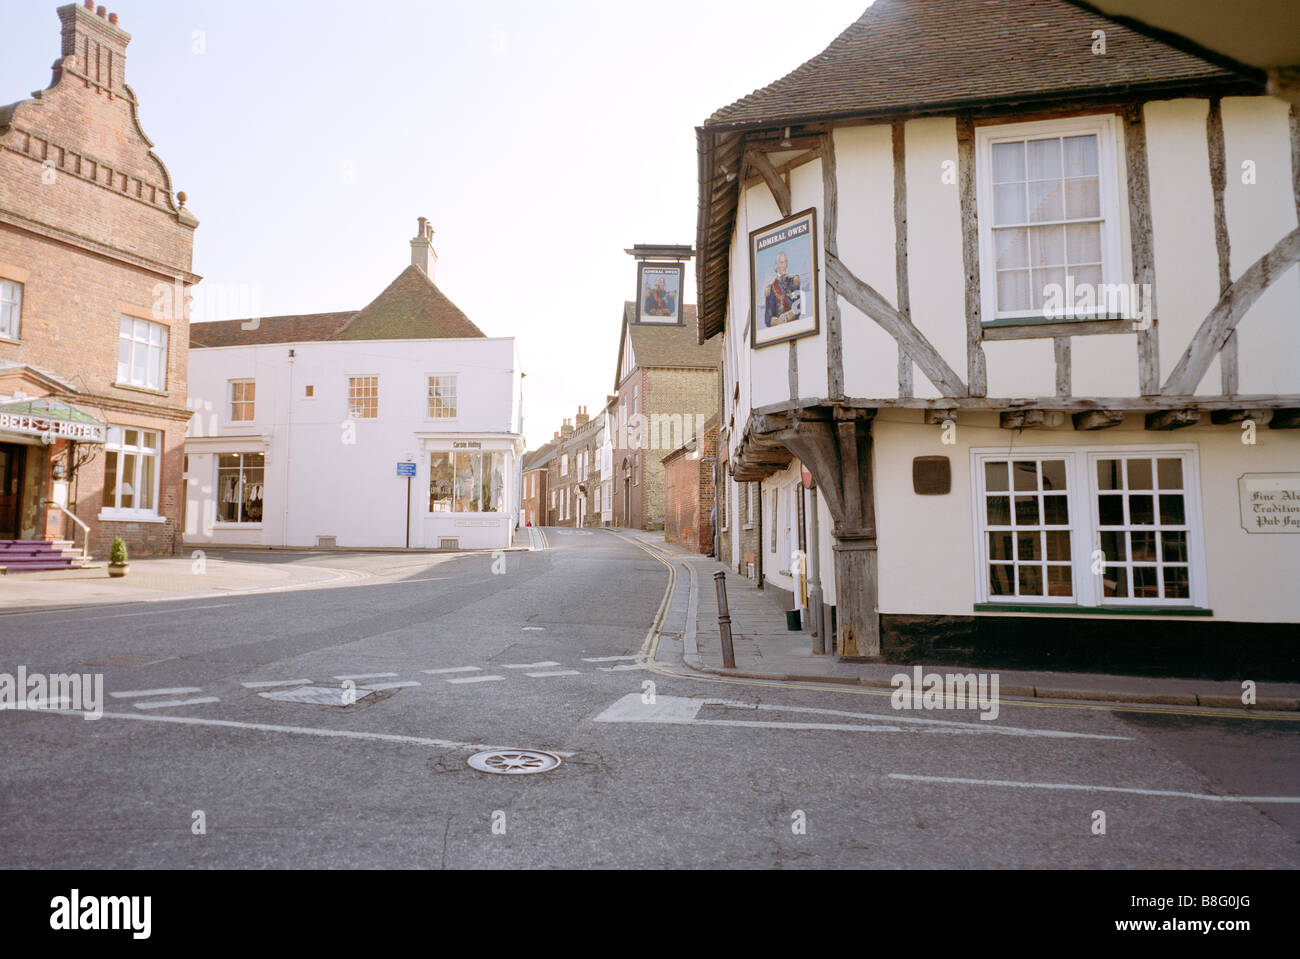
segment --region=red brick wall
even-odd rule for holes
[[[125,85],[125,49],[130,35],[77,4],[60,8],[63,58],[55,64],[54,83],[38,99],[18,103],[0,133],[0,276],[23,283],[21,324],[18,341],[0,340],[0,360],[48,371],[68,386],[20,375],[7,377],[0,391],[55,396],[113,425],[161,431],[163,446],[157,522],[101,522],[105,456],[103,451],[78,471],[70,491],[75,513],[92,528],[91,553],[102,560],[115,536],[122,536],[133,556],[172,554],[179,547],[184,429],[190,415],[186,407],[189,331],[183,291],[199,280],[191,271],[195,219],[173,198],[170,174],[153,152],[137,121],[137,107]],[[167,379],[165,393],[116,385],[119,326],[123,314],[154,320],[168,327]],[[56,513],[47,520],[48,533],[71,537]],[[62,459],[59,446],[48,460]],[[16,99],[0,91],[0,102]],[[47,475],[42,495],[51,494]]]
[[[714,503],[714,463],[717,445],[717,431],[714,425],[705,434],[697,449],[698,458],[693,458],[689,452],[675,454],[664,462],[665,494],[665,535],[667,540],[704,554],[711,553],[713,544],[713,525],[711,516]]]

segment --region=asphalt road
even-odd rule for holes
[[[994,723],[967,712],[898,712],[879,691],[706,679],[673,662],[685,594],[666,604],[667,569],[644,551],[610,533],[548,530],[550,549],[497,556],[336,555],[311,561],[364,571],[368,578],[332,588],[0,616],[0,672],[100,672],[110,697],[99,721],[51,711],[0,711],[0,868],[227,868],[840,867],[1295,868],[1300,862],[1300,725],[1292,721],[1007,702]],[[525,776],[489,775],[466,766],[477,746],[551,750],[565,755],[553,771]],[[338,693],[339,705],[276,701],[262,694],[302,688],[247,685],[303,680]],[[658,664],[638,658],[664,606]],[[341,704],[347,682],[356,683],[356,704]],[[246,561],[291,562],[284,554]]]

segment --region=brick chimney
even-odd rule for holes
[[[422,270],[431,280],[435,279],[437,255],[432,246],[433,228],[426,218],[420,217],[418,221],[418,235],[411,240],[412,264]]]
[[[574,431],[574,427],[571,421],[566,418],[563,422],[561,430],[562,436],[567,439]]]
[[[578,428],[588,423],[590,419],[585,406],[580,406],[576,415],[575,423]]]
[[[54,64],[54,83],[58,83],[65,71],[79,77],[85,84],[110,97],[125,96],[125,52],[131,38],[118,24],[118,16],[102,6],[96,7],[93,0],[85,0],[84,4],[69,4],[57,9],[61,24],[61,59]]]

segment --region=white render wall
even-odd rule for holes
[[[519,508],[519,471],[523,448],[520,368],[514,339],[479,339],[321,342],[196,349],[190,351],[189,396],[194,415],[187,436],[188,471],[185,540],[189,544],[315,547],[322,536],[336,536],[338,547],[397,548],[406,546],[407,481],[395,475],[398,461],[416,461],[418,475],[411,481],[410,546],[437,549],[441,537],[457,537],[465,550],[509,547]],[[506,512],[495,514],[428,513],[429,452],[453,449],[457,443],[481,443],[481,450],[505,453]],[[259,524],[223,525],[215,522],[217,455],[231,452],[264,452],[267,456],[263,521]],[[453,421],[427,418],[427,377],[436,374],[457,374],[457,416]],[[349,420],[348,377],[379,376],[378,418]],[[229,381],[237,379],[256,380],[255,418],[251,424],[230,423]],[[314,398],[305,397],[305,386],[314,386]]]

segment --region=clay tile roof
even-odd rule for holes
[[[908,111],[989,100],[1064,97],[1089,91],[1119,90],[1234,78],[1229,71],[1064,0],[878,0],[821,53],[781,79],[712,114],[705,128]],[[1106,54],[1092,54],[1093,30],[1105,30]]]
[[[703,345],[698,343],[696,332],[697,323],[696,306],[684,305],[683,312],[684,325],[639,324],[635,322],[637,307],[636,302],[626,302],[624,320],[631,336],[636,363],[639,368],[715,368],[719,361],[719,345],[711,340]]]
[[[196,323],[191,326],[191,348],[198,348],[339,340],[372,340],[484,338],[482,331],[440,291],[422,270],[410,265],[370,304],[362,310],[335,313],[261,318],[253,328],[245,329],[252,321],[242,320]]]
[[[237,320],[195,323],[190,326],[190,348],[206,348],[279,343],[311,342],[331,339],[357,312],[351,311],[336,313],[270,317],[260,318],[253,329],[244,329],[252,320]]]
[[[342,340],[437,339],[444,338],[482,338],[486,335],[453,303],[447,298],[421,269],[410,265],[370,304],[358,313],[331,338]]]

